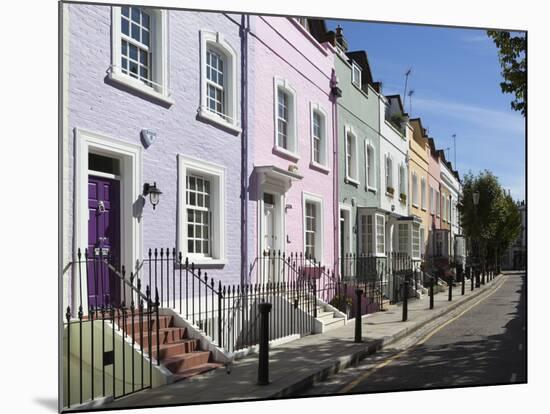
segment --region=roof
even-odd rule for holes
[[[349,59],[354,61],[361,67],[362,71],[362,82],[363,84],[367,83],[374,87],[374,83],[371,70],[369,65],[367,53],[364,50],[359,51],[347,52],[346,55]]]

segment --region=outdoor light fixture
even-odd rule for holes
[[[155,181],[153,185],[151,185],[148,183],[144,183],[143,190],[143,195],[145,196],[149,195],[150,197],[150,201],[154,210],[160,199],[160,195],[163,193],[157,188]]]
[[[473,202],[476,207],[479,203],[479,201],[480,193],[478,191],[475,191],[473,194]]]

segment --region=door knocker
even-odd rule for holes
[[[105,206],[103,201],[99,201],[97,209],[97,211],[99,214],[103,214],[105,211]]]

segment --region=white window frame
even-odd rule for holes
[[[401,223],[397,222],[397,252],[409,254],[411,249],[410,223],[405,222],[405,223],[401,222]],[[403,234],[403,229],[405,230],[406,234]]]
[[[297,122],[297,97],[295,89],[291,86],[287,80],[282,78],[274,77],[273,101],[274,103],[274,151],[295,162],[299,160],[298,149]],[[288,93],[290,99],[289,108],[288,133],[289,149],[286,149],[278,145],[278,90],[281,88],[287,95]]]
[[[415,171],[412,173],[411,192],[411,203],[414,207],[418,208],[419,207],[418,202],[418,176]]]
[[[345,141],[344,139],[345,161],[345,177],[347,181],[353,183],[357,185],[359,184],[358,171],[358,145],[357,143],[358,139],[356,134],[351,126],[345,126],[344,133]],[[348,136],[350,136],[353,138],[352,149],[352,154],[348,153]],[[351,161],[351,165],[349,165],[348,156],[351,156],[352,160]]]
[[[381,257],[385,257],[386,243],[386,230],[385,232],[386,223],[385,214],[375,213],[373,222],[374,238],[375,256]],[[383,222],[383,230],[381,234],[383,238],[383,250],[379,252],[378,246],[379,248],[378,237],[378,218],[382,218]]]
[[[352,61],[351,69],[351,76],[352,84],[359,88],[361,88],[362,82],[361,84],[362,76],[362,70],[360,66],[354,61]],[[356,77],[355,75],[357,72],[358,76]]]
[[[371,214],[359,214],[358,217],[359,235],[358,239],[359,243],[358,250],[361,254],[372,255],[374,252],[375,234],[374,223],[374,216]],[[368,229],[369,225],[369,218],[371,221],[371,227],[370,240],[369,237],[369,233]],[[365,221],[363,226],[363,220]]]
[[[421,177],[421,209],[425,211],[427,211],[426,198],[426,179],[425,177]]]
[[[117,83],[125,86],[140,93],[151,97],[167,105],[171,105],[176,101],[170,96],[169,85],[169,65],[168,32],[168,24],[167,11],[165,10],[143,7],[138,7],[147,11],[151,18],[150,35],[150,48],[152,51],[152,59],[150,59],[150,70],[152,74],[151,86],[123,72],[121,65],[121,6],[111,6],[111,64],[108,73],[109,79]]]
[[[435,214],[435,199],[434,194],[435,196],[435,191],[433,187],[430,184],[430,197],[429,195],[430,201],[430,211],[432,215]]]
[[[377,191],[376,180],[376,161],[375,148],[370,141],[365,141],[365,160],[366,182],[366,189],[375,192]],[[369,164],[369,148],[371,151],[372,156]]]
[[[395,194],[395,189],[393,179],[393,157],[389,153],[385,155],[385,187],[386,187],[385,191],[388,196],[392,196],[392,198]],[[387,188],[390,187],[394,189],[394,193],[393,195],[389,193],[388,194]]]
[[[405,167],[403,163],[400,163],[398,168],[399,182],[399,195],[402,193],[406,195],[407,195],[406,186],[406,176],[405,178],[406,171]]]
[[[450,225],[451,221],[451,196],[448,196],[447,201],[447,221]]]
[[[412,223],[411,224],[411,257],[413,259],[420,259],[421,255],[422,246],[422,242],[420,234],[420,223],[414,222]],[[415,232],[418,236],[418,251],[416,251],[414,246]]]
[[[447,222],[447,208],[446,203],[447,199],[443,193],[441,193],[441,214],[443,222]]]
[[[303,251],[306,252],[306,203],[311,203],[316,204],[317,208],[318,217],[316,217],[316,221],[317,227],[315,233],[315,245],[316,253],[315,258],[317,262],[324,263],[324,250],[323,246],[324,236],[324,216],[323,199],[320,195],[304,192],[302,194],[302,206],[303,232]]]
[[[440,218],[441,214],[441,196],[439,191],[437,190],[435,190],[436,204],[436,214],[437,218]]]
[[[226,237],[225,214],[226,204],[225,197],[226,175],[225,167],[212,163],[178,154],[178,218],[177,235],[178,251],[181,251],[183,256],[196,264],[217,266],[226,264],[226,254],[225,241]],[[188,172],[206,177],[210,180],[211,194],[210,199],[211,207],[211,215],[210,224],[211,228],[210,253],[209,257],[201,254],[188,254],[187,247],[187,226],[186,179]]]
[[[310,102],[310,117],[311,157],[310,166],[327,173],[330,172],[329,165],[329,157],[327,133],[328,131],[328,121],[327,112],[323,109],[319,103]],[[321,127],[320,158],[320,162],[316,162],[314,158],[314,114],[317,113],[321,118]]]
[[[208,121],[218,126],[225,128],[234,133],[240,133],[239,120],[239,114],[237,100],[238,91],[237,78],[237,69],[238,55],[234,48],[227,42],[222,33],[205,30],[200,30],[199,34],[200,38],[200,104],[198,113],[199,117]],[[207,52],[210,48],[223,58],[224,66],[224,105],[225,114],[221,115],[212,111],[208,108],[207,101],[208,82],[207,75]]]

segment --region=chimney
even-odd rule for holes
[[[343,29],[339,24],[336,29],[336,33],[335,37],[336,43],[345,53],[348,49],[348,45],[347,42],[344,37],[343,33]]]

